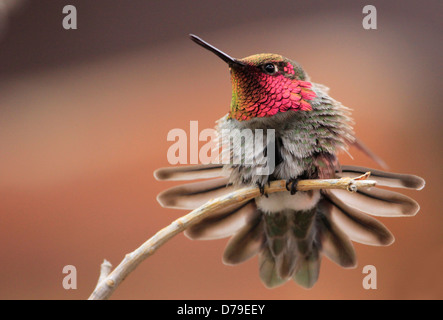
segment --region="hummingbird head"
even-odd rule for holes
[[[241,121],[246,121],[255,118],[266,117],[270,117],[280,112],[295,111],[311,111],[312,107],[309,101],[315,98],[316,94],[310,89],[312,85],[307,81],[307,76],[303,70],[297,63],[277,54],[258,54],[249,56],[242,59],[237,59],[233,58],[194,35],[190,35],[191,39],[198,44],[219,56],[223,60],[228,63],[230,69],[232,86],[232,97],[229,117]]]

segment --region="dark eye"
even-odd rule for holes
[[[266,73],[271,75],[276,73],[278,71],[276,66],[275,65],[271,63],[268,63],[263,66],[263,69]]]

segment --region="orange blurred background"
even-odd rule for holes
[[[237,267],[224,266],[220,259],[227,240],[192,241],[180,234],[137,268],[114,293],[112,299],[443,299],[442,267],[443,255],[441,204],[442,159],[441,22],[441,4],[437,1],[370,2],[377,8],[378,30],[362,29],[364,1],[193,1],[184,3],[180,1],[59,1],[25,1],[11,14],[4,14],[0,42],[0,299],[86,299],[95,287],[101,263],[105,257],[115,266],[130,252],[155,233],[185,212],[161,208],[156,199],[156,194],[175,183],[157,182],[152,173],[156,168],[168,165],[166,154],[171,143],[165,139],[169,130],[180,127],[189,133],[189,120],[199,120],[199,130],[213,127],[215,121],[228,111],[231,91],[227,66],[213,55],[192,43],[186,35],[193,32],[236,58],[262,52],[278,53],[298,61],[315,81],[330,86],[331,96],[352,108],[358,136],[396,172],[414,173],[425,178],[428,183],[423,191],[404,191],[420,203],[421,210],[416,217],[399,219],[379,218],[397,238],[391,247],[373,247],[355,244],[360,265],[355,269],[343,269],[324,258],[319,281],[312,290],[306,290],[291,282],[272,290],[266,289],[259,280],[256,257]],[[78,30],[64,30],[62,9],[65,4],[74,4],[78,12]],[[65,290],[62,286],[64,265],[75,265],[78,273],[78,290]],[[377,268],[378,290],[364,290],[362,268],[369,264]],[[342,163],[377,167],[357,150],[351,149],[354,160],[345,154],[340,157]]]

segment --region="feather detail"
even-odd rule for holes
[[[423,189],[425,185],[424,179],[415,175],[394,173],[382,171],[364,167],[356,166],[341,166],[341,172],[336,172],[337,177],[348,177],[353,178],[370,171],[371,175],[370,179],[376,181],[377,185],[390,187],[397,188],[408,188],[412,189],[419,190]]]
[[[367,190],[359,190],[355,193],[351,193],[346,190],[331,189],[327,193],[333,195],[343,203],[345,203],[349,206],[368,214],[375,216],[389,217],[412,216],[416,215],[420,207],[416,201],[400,193],[374,187]]]
[[[331,204],[323,200],[319,204],[318,218],[316,226],[318,231],[317,236],[317,240],[321,245],[322,252],[332,261],[345,268],[355,268],[357,263],[356,259],[356,255],[352,244],[347,235],[336,226],[329,216],[330,208]]]
[[[258,211],[253,201],[246,202],[248,203],[228,207],[223,210],[216,212],[205,218],[193,225],[185,231],[185,235],[189,238],[195,240],[208,240],[224,238],[232,235],[245,226],[258,218]]]
[[[263,284],[268,288],[274,288],[286,282],[286,280],[282,279],[278,276],[275,261],[271,253],[268,248],[264,248],[264,249],[259,255],[259,272],[260,278]]]
[[[334,195],[325,191],[326,197],[330,200],[332,205],[328,207],[332,221],[353,241],[368,245],[381,246],[386,246],[392,244],[394,241],[394,237],[391,233],[382,223],[359,210],[351,207],[344,203]]]
[[[158,180],[167,180],[178,181],[187,180],[206,179],[225,176],[229,176],[229,173],[224,171],[222,164],[209,164],[207,165],[198,165],[186,166],[170,167],[160,168],[154,171],[154,177]]]
[[[266,236],[266,245],[269,249],[276,267],[277,275],[281,278],[286,280],[292,273],[295,267],[295,261],[297,250],[295,243],[294,235],[288,231],[290,230],[290,225],[291,221],[289,219],[290,215],[284,209],[283,211],[271,213],[265,213],[264,217],[264,228]]]
[[[292,277],[296,271],[300,269],[305,262],[305,258],[312,254],[311,250],[313,246],[315,231],[313,227],[317,208],[302,211],[287,209],[277,212],[264,214],[264,227],[266,238],[266,246],[273,258],[277,274],[282,280],[286,280]]]
[[[276,263],[277,269],[277,273],[280,278],[286,280],[290,278],[294,273],[294,272],[298,266],[298,261],[297,242],[294,238],[289,235],[287,235],[286,239],[280,239],[285,241],[285,247],[283,252],[278,256],[274,257]]]
[[[317,281],[319,276],[321,260],[321,256],[318,249],[314,243],[313,248],[308,256],[302,258],[297,264],[300,266],[293,276],[293,280],[298,284],[307,289],[312,288]]]
[[[263,228],[263,223],[260,214],[256,219],[245,226],[229,240],[223,255],[223,262],[229,265],[238,264],[243,262],[249,259],[258,253],[262,248],[265,240]]]
[[[234,191],[234,187],[228,184],[228,178],[218,178],[216,179],[203,181],[181,185],[173,187],[162,192],[157,196],[157,200],[163,207],[179,209],[185,209],[192,210],[204,204],[209,200],[221,196],[230,192]]]

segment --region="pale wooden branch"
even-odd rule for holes
[[[108,276],[111,271],[112,267],[112,265],[108,260],[104,259],[103,263],[101,264],[100,273],[99,280],[98,278],[97,286]]]
[[[101,300],[108,299],[124,279],[144,260],[155,253],[155,251],[169,240],[193,224],[205,217],[221,208],[237,203],[241,203],[260,196],[260,190],[256,187],[245,187],[223,196],[209,201],[186,215],[179,218],[158,232],[134,251],[126,255],[122,262],[109,274],[110,265],[109,261],[104,268],[105,261],[102,265],[100,278],[94,292],[90,295],[89,300]],[[369,172],[361,176],[354,178],[326,179],[304,180],[298,181],[296,189],[299,191],[303,191],[323,189],[343,189],[354,192],[361,188],[366,188],[375,186],[376,182],[371,180],[367,180],[370,174]],[[265,193],[269,194],[277,192],[287,191],[285,179],[271,182],[269,186],[265,187]]]

